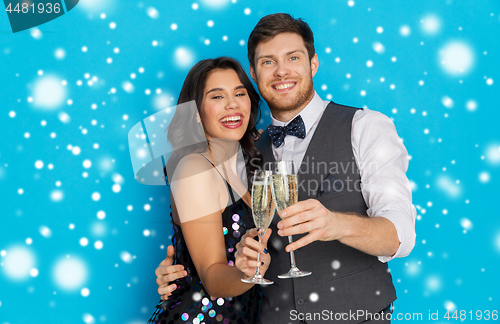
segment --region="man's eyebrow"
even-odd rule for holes
[[[286,53],[286,56],[299,52],[304,54],[306,53],[302,50],[299,49],[295,50],[294,50]],[[273,58],[276,56],[271,54],[270,54],[268,55],[263,55],[258,57],[257,60],[259,60],[265,58]]]
[[[224,91],[224,88],[214,88],[212,89],[208,91],[207,91],[206,95],[212,92],[220,91]],[[236,87],[235,86],[234,90],[243,89],[247,89],[243,86],[245,85],[240,85]]]

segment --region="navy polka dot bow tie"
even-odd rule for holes
[[[302,139],[304,139],[306,134],[305,130],[305,126],[303,121],[300,115],[293,119],[288,125],[281,127],[283,126],[279,126],[269,125],[268,128],[269,134],[273,143],[274,147],[280,147],[284,142],[285,137],[288,135],[292,135]]]

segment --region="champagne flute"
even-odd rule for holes
[[[252,213],[255,226],[262,229],[261,234],[258,235],[259,243],[262,243],[262,238],[264,235],[272,220],[275,210],[275,205],[272,198],[271,181],[271,171],[256,171],[254,175],[252,190]],[[258,253],[256,272],[252,278],[244,279],[240,279],[244,282],[265,285],[273,284],[275,282],[263,278],[260,272],[260,251]]]
[[[272,164],[272,192],[278,214],[281,218],[280,212],[284,209],[298,202],[297,176],[294,169],[293,161],[280,161]],[[312,274],[312,272],[299,270],[296,265],[295,260],[294,252],[290,251],[291,265],[291,269],[286,273],[278,276],[278,278],[294,278],[307,276]],[[290,234],[288,238],[290,245],[292,242],[292,236]]]

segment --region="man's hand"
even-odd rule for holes
[[[318,200],[312,199],[299,202],[282,210],[280,215],[283,219],[277,224],[278,228],[278,235],[285,236],[309,233],[309,234],[294,242],[286,246],[286,252],[294,251],[315,241],[331,241],[341,238],[341,232],[343,228],[342,223],[341,215],[328,210]]]
[[[161,262],[159,266],[155,271],[157,278],[156,283],[159,285],[158,292],[161,296],[161,300],[167,300],[168,298],[177,287],[176,283],[170,284],[174,280],[181,278],[186,277],[187,273],[184,269],[184,265],[173,265],[175,253],[175,248],[171,245],[167,247],[167,257]]]
[[[267,243],[272,231],[271,229],[268,229],[262,239],[262,243],[260,243],[253,238],[263,231],[262,229],[258,230],[255,228],[250,230],[241,238],[240,242],[236,244],[235,263],[236,267],[241,271],[242,271],[247,278],[253,277],[256,271],[258,251],[260,254],[260,271],[263,276],[267,270],[271,261],[271,258],[267,249]]]
[[[327,241],[338,240],[345,244],[368,254],[376,256],[393,256],[397,251],[400,245],[396,228],[391,221],[383,217],[365,217],[352,213],[342,213],[330,211],[317,200],[313,199],[299,202],[281,211],[281,215],[283,219],[277,224],[278,228],[278,235],[284,236],[309,233],[293,243],[286,246],[286,251],[289,252],[307,245],[315,241]]]

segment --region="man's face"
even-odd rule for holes
[[[255,71],[250,65],[251,75],[257,84],[261,95],[268,104],[275,118],[282,121],[287,121],[296,115],[307,105],[314,95],[314,89],[312,79],[318,68],[318,59],[316,55],[309,61],[308,53],[301,36],[295,33],[283,33],[278,35],[266,42],[261,42],[256,49],[256,54]]]

